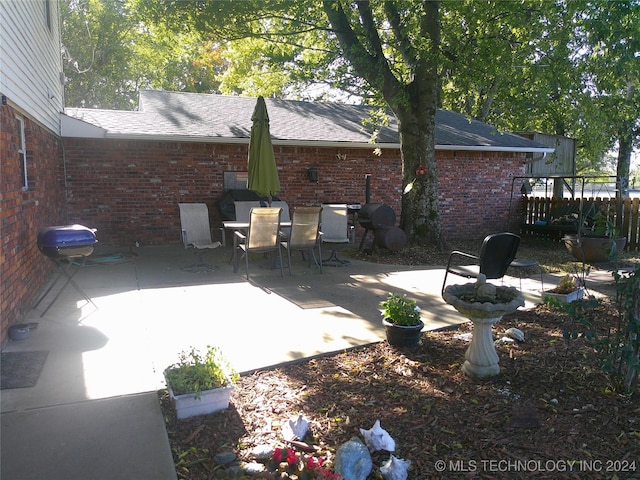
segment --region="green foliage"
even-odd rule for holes
[[[636,265],[635,270],[630,273],[621,273],[615,270],[614,275],[616,286],[616,303],[618,311],[618,315],[609,327],[606,334],[599,336],[593,327],[590,316],[594,309],[601,303],[593,297],[585,301],[574,302],[567,304],[562,307],[569,314],[571,321],[569,325],[563,329],[563,336],[567,343],[567,352],[571,341],[580,338],[591,340],[600,358],[602,369],[607,374],[612,390],[618,393],[630,395],[635,392],[640,374],[640,265]]]
[[[385,301],[380,303],[380,307],[383,309],[382,314],[385,319],[390,323],[405,326],[412,326],[419,325],[421,320],[419,307],[417,305],[415,300],[406,298],[406,295],[401,296],[391,293],[389,293]]]
[[[194,393],[198,394],[203,391],[230,385],[238,379],[239,375],[224,356],[219,347],[208,346],[204,355],[193,347],[188,351],[184,351],[179,354],[179,361],[166,369],[165,376],[168,384],[173,390],[176,395],[188,393]]]
[[[555,293],[566,294],[573,292],[579,288],[579,283],[578,279],[574,276],[569,274],[565,274],[560,280],[557,286],[551,291]]]
[[[136,0],[68,0],[61,3],[63,69],[65,77],[65,106],[131,110],[137,105],[138,90],[146,88],[209,93],[217,90],[219,82],[215,78],[222,70],[224,62],[220,55],[220,47],[210,38],[188,30],[173,31],[166,23],[152,24],[141,17]]]
[[[560,305],[572,320],[568,326],[563,329],[563,338],[568,341],[580,338],[594,339],[597,336],[590,319],[590,312],[600,305],[600,300],[590,295],[586,300],[576,301]]]
[[[472,0],[444,0],[442,4],[442,27],[443,63],[441,73],[443,107],[464,113],[473,118],[490,123],[506,131],[536,131],[576,138],[581,147],[577,152],[578,172],[590,167],[598,169],[605,152],[621,143],[628,152],[632,143],[638,146],[640,123],[640,64],[637,60],[640,37],[640,4],[635,0],[575,2],[553,1],[504,2],[493,1],[479,2]],[[625,163],[621,173],[628,176],[629,166]]]
[[[616,322],[609,330],[608,334],[600,343],[598,348],[603,358],[603,368],[608,374],[614,390],[619,393],[632,394],[635,390],[640,372],[640,265],[636,265],[635,270],[630,273],[621,273],[617,271],[614,274],[616,285],[616,300],[619,314]]]

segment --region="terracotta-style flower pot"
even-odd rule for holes
[[[617,253],[622,252],[626,243],[626,237],[619,237],[612,241],[608,236],[586,235],[567,235],[562,239],[567,249],[576,259],[585,263],[601,263],[611,261],[613,243],[615,240],[615,248]]]

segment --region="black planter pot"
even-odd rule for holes
[[[404,326],[391,323],[385,319],[383,319],[383,323],[385,330],[387,341],[390,345],[400,347],[412,347],[417,345],[422,335],[422,329],[425,324],[421,321],[419,325],[411,326]]]

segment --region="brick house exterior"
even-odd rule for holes
[[[32,307],[54,266],[37,249],[37,231],[44,226],[78,223],[98,230],[98,239],[104,245],[132,245],[137,241],[149,245],[180,244],[180,222],[177,204],[181,202],[206,202],[210,208],[212,226],[220,225],[221,219],[215,204],[224,194],[224,172],[246,172],[249,138],[242,130],[237,137],[210,138],[208,132],[190,137],[183,132],[154,132],[158,119],[147,120],[144,135],[134,125],[144,117],[133,111],[130,123],[120,121],[117,112],[75,112],[76,118],[61,113],[61,132],[57,134],[10,102],[1,107],[2,196],[0,200],[2,250],[1,343],[6,342],[8,327],[20,321]],[[295,118],[288,118],[285,134],[275,128],[274,149],[283,191],[278,196],[292,207],[330,202],[365,203],[365,176],[370,175],[370,201],[390,205],[400,219],[402,187],[401,156],[394,125],[381,135],[386,141],[375,146],[369,143],[369,133],[360,131],[360,117],[354,125],[347,125],[348,112],[340,115],[340,106],[334,105],[326,111],[340,120],[339,138],[353,136],[347,141],[333,141],[329,131],[327,141],[301,141],[284,135],[296,136],[291,125],[300,125],[299,132],[308,129]],[[464,145],[468,131],[459,138],[439,145],[436,150],[443,232],[447,238],[481,238],[490,232],[507,228],[512,177],[523,175],[526,152],[548,148],[515,136],[499,137],[500,145]],[[24,117],[29,188],[20,188],[17,115]],[[310,182],[306,172],[311,166],[318,169],[318,183]],[[313,120],[329,130],[334,128],[328,117]],[[463,126],[471,125],[479,131],[490,126],[472,124],[460,116]],[[444,120],[455,123],[458,119],[451,113]],[[357,242],[365,231],[358,226],[356,236]],[[92,115],[103,115],[92,123],[86,120]],[[125,133],[118,133],[113,125],[119,125]],[[75,122],[71,130],[65,128],[69,121]],[[298,112],[294,114],[309,117],[309,112]],[[298,104],[291,112],[304,108]],[[185,125],[186,133],[194,126]]]
[[[27,146],[27,164],[31,167],[28,173],[30,184],[28,191],[21,188],[20,160],[18,153],[18,130],[16,122],[16,111],[7,104],[0,108],[0,156],[2,160],[0,179],[0,209],[1,215],[0,236],[2,245],[0,249],[1,279],[2,286],[0,295],[1,331],[2,342],[6,339],[9,326],[24,316],[33,303],[52,269],[52,263],[43,261],[36,244],[37,231],[42,225],[64,222],[64,199],[60,181],[59,139],[30,118],[24,116],[24,130]]]
[[[8,327],[20,322],[32,307],[52,271],[53,263],[46,260],[38,250],[36,242],[38,229],[45,225],[65,224],[64,185],[60,148],[60,115],[63,109],[63,100],[61,79],[62,63],[60,54],[58,2],[46,2],[1,1],[0,6],[0,92],[2,99],[0,109],[0,345],[4,345],[8,337]]]
[[[178,244],[180,240],[180,223],[177,203],[203,202],[208,204],[213,227],[220,225],[221,219],[215,202],[223,196],[223,171],[246,171],[248,145],[125,140],[64,138],[63,142],[65,163],[68,221],[97,228],[99,242],[120,245],[132,245],[137,241],[147,244]],[[334,202],[365,203],[365,175],[371,175],[371,203],[385,203],[393,208],[399,220],[401,204],[401,163],[399,149],[384,149],[380,156],[373,155],[371,149],[349,148],[274,146],[282,190],[278,198],[289,203],[290,207]],[[510,198],[511,178],[524,174],[524,153],[500,152],[438,151],[437,157],[440,185],[440,204],[444,234],[448,238],[482,238],[488,233],[506,228]],[[313,166],[319,170],[319,183],[308,182],[306,171]],[[347,156],[344,162],[335,156],[339,153]],[[364,230],[357,227],[356,234],[363,234]]]
[[[68,220],[97,228],[100,242],[133,245],[136,240],[145,244],[180,243],[180,223],[177,203],[182,202],[203,202],[209,205],[212,226],[221,225],[216,203],[224,194],[224,172],[246,172],[252,112],[256,102],[251,98],[177,92],[141,91],[139,112],[67,109],[62,124]],[[370,202],[391,205],[399,222],[401,213],[402,173],[398,126],[391,114],[389,125],[380,127],[375,144],[370,144],[372,130],[365,126],[371,107],[364,106],[266,99],[272,139],[282,190],[277,196],[291,207],[336,202],[365,203],[365,175],[370,175]],[[490,232],[507,228],[512,177],[524,175],[525,153],[553,151],[547,147],[516,135],[501,133],[489,125],[469,119],[460,114],[439,110],[436,116],[436,160],[440,182],[439,195],[443,232],[447,238],[481,238]],[[318,183],[309,182],[306,172],[309,167],[318,168]]]

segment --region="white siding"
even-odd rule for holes
[[[62,65],[60,45],[60,29],[58,0],[49,0],[51,29],[46,24],[46,0],[0,0],[0,92],[7,97],[9,102],[20,109],[56,134],[60,133],[59,113],[63,111]]]

